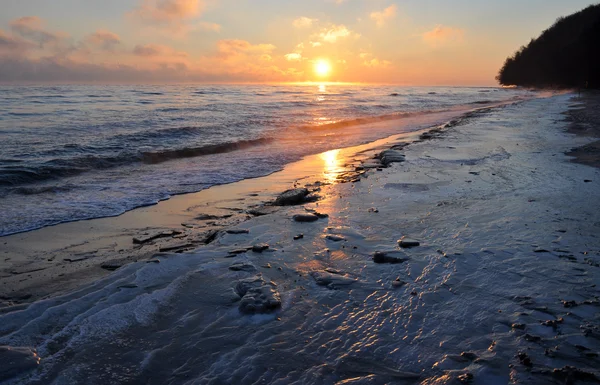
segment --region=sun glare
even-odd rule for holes
[[[321,59],[317,61],[316,61],[314,66],[314,70],[316,74],[320,77],[325,77],[329,75],[331,71],[331,67],[330,63],[326,60]]]

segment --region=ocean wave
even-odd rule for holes
[[[172,149],[160,151],[151,151],[142,153],[142,161],[145,163],[155,164],[164,162],[175,159],[186,158],[208,155],[231,152],[255,146],[264,145],[270,143],[275,140],[272,138],[258,138],[260,139],[244,140],[194,147],[189,147],[177,149]]]
[[[177,159],[231,152],[255,146],[264,145],[272,142],[274,138],[261,138],[255,139],[234,141],[193,147],[189,147],[152,151],[123,152],[113,156],[100,156],[90,155],[50,160],[34,166],[21,167],[14,165],[6,165],[0,169],[0,186],[16,186],[78,175],[82,173],[94,170],[101,170],[140,162],[148,164],[157,164]]]
[[[25,187],[25,186],[13,188],[9,190],[12,193],[23,195],[35,195],[45,193],[56,193],[70,191],[72,188],[72,186],[65,185],[63,186],[29,186]]]
[[[439,112],[443,112],[445,110],[442,109],[438,110],[426,110],[411,112],[401,112],[381,115],[342,120],[324,124],[303,126],[298,128],[303,131],[326,130],[335,130],[348,127],[380,122],[384,121],[400,119],[409,117],[418,116]],[[359,109],[360,107],[354,107]]]

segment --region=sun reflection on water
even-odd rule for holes
[[[339,155],[340,155],[340,150],[339,149],[335,150],[331,150],[321,154],[320,156],[323,161],[323,175],[327,181],[332,183],[336,181],[337,177],[340,173],[344,171],[342,160]]]

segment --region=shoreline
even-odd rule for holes
[[[115,216],[68,222],[0,237],[4,251],[0,265],[0,307],[27,303],[61,294],[96,280],[129,263],[152,259],[157,254],[163,252],[188,252],[204,245],[208,239],[255,216],[248,214],[248,210],[265,205],[282,192],[297,185],[311,185],[318,181],[322,186],[353,180],[343,176],[356,174],[356,168],[376,154],[400,142],[410,145],[421,141],[420,136],[431,131],[440,132],[440,127],[469,118],[475,114],[523,102],[519,100],[474,107],[458,112],[451,110],[428,115],[420,121],[413,116],[403,119],[369,122],[364,126],[399,124],[407,125],[425,124],[427,128],[394,135],[364,144],[307,156],[299,161],[288,164],[282,170],[260,177],[247,179],[229,184],[218,185],[193,193],[175,195],[154,205],[140,207]],[[136,237],[152,236],[159,233],[165,233],[156,239],[138,244],[131,242]]]
[[[322,184],[318,202],[282,207],[277,213],[255,217],[234,227],[242,231],[222,234],[208,245],[186,253],[162,253],[148,263],[132,263],[78,290],[38,302],[0,309],[0,345],[24,348],[18,351],[27,360],[26,349],[36,349],[41,361],[33,370],[27,365],[12,383],[105,383],[116,378],[126,382],[181,383],[315,383],[395,383],[452,384],[471,379],[474,384],[519,383],[538,385],[578,378],[592,382],[599,380],[600,329],[598,325],[600,246],[598,242],[598,202],[590,199],[600,182],[600,170],[571,162],[565,152],[590,140],[567,133],[562,113],[575,103],[571,94],[506,106],[470,117],[427,140],[403,148],[404,161],[378,171],[368,152],[362,168],[374,167],[357,183]],[[268,298],[268,307],[243,289],[251,284]],[[320,213],[314,223],[297,222],[294,216]],[[407,237],[418,242],[407,248]],[[325,159],[343,159],[339,154]]]

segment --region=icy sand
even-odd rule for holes
[[[128,264],[105,278],[72,293],[35,303],[0,310],[0,345],[36,348],[41,363],[32,371],[33,353],[17,352],[15,376],[6,383],[72,384],[111,383],[186,384],[532,384],[597,383],[600,376],[600,288],[600,235],[599,169],[570,162],[565,152],[594,140],[567,133],[563,113],[574,102],[571,94],[529,101],[476,114],[437,135],[402,149],[406,161],[381,170],[371,169],[356,183],[322,185],[319,202],[283,208],[273,214],[253,218],[235,227],[249,231],[220,234],[215,241],[191,254],[161,254],[151,263]],[[260,289],[276,310],[249,316],[240,295]],[[315,212],[323,215],[314,222],[302,223],[292,220],[294,215]],[[397,241],[404,236],[421,242],[418,247],[400,248]],[[339,153],[327,153],[333,168]],[[378,261],[399,263],[374,263],[373,256],[379,250]],[[252,250],[242,249],[264,243],[269,244]],[[257,282],[260,288],[247,288]]]

